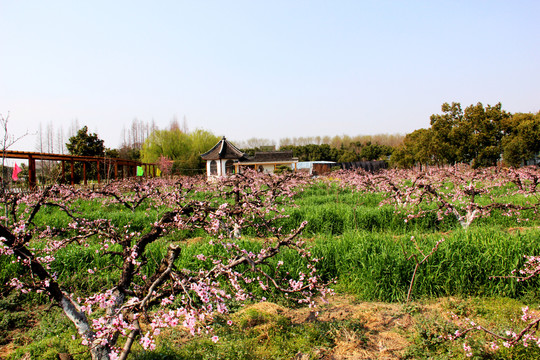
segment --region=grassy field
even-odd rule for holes
[[[517,328],[523,305],[535,310],[539,302],[539,279],[520,282],[505,277],[524,263],[524,255],[540,255],[540,222],[532,216],[526,223],[495,213],[490,217],[476,221],[465,231],[452,216],[440,220],[434,215],[408,221],[390,205],[379,206],[382,194],[352,192],[327,181],[309,185],[295,199],[296,206],[286,208],[287,217],[278,221],[284,229],[293,229],[306,219],[308,224],[303,233],[315,255],[321,259],[318,270],[325,280],[334,280],[335,298],[328,304],[320,304],[318,318],[308,309],[299,308],[276,292],[264,292],[256,286],[251,290],[266,301],[245,305],[230,304],[235,311],[216,319],[215,333],[221,340],[215,344],[208,336],[189,336],[181,328],[162,332],[156,351],[144,351],[138,344],[133,348],[132,359],[341,359],[360,358],[447,359],[464,357],[462,342],[445,340],[440,337],[453,332],[458,328],[450,313],[473,319],[497,332]],[[44,295],[3,293],[0,299],[0,358],[56,359],[58,353],[70,353],[74,359],[90,359],[84,347],[71,339],[76,333],[74,327],[62,316],[59,308],[51,306]],[[119,275],[113,258],[97,255],[96,250],[101,246],[98,240],[90,239],[87,247],[69,247],[61,251],[51,266],[61,280],[75,288],[85,288],[90,294],[112,283]],[[198,254],[211,255],[220,250],[208,244],[210,239],[202,232],[177,232],[149,246],[146,271],[150,274],[166,251],[166,243],[172,240],[182,245],[182,252],[176,263],[178,267],[196,270],[200,263],[193,257]],[[143,231],[159,211],[154,208],[148,216],[143,210],[127,211],[119,206],[102,207],[94,201],[79,204],[86,217],[107,218],[121,226],[128,225],[135,231]],[[474,347],[473,359],[527,359],[540,357],[538,346],[518,347],[491,352],[485,344],[486,334],[476,334],[469,341]],[[282,270],[293,273],[305,264],[294,251],[287,251],[272,260],[271,267],[281,260],[285,264]],[[69,219],[53,208],[36,217],[36,223],[60,226],[67,224]],[[22,269],[5,257],[0,257],[0,283],[5,284]],[[428,254],[440,239],[444,239],[429,259],[418,267],[409,302],[405,302],[415,265],[412,255]],[[245,229],[241,241],[247,250],[261,248],[261,240]],[[87,269],[94,269],[99,276],[88,277]],[[231,319],[235,326],[223,326]]]

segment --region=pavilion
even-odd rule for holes
[[[294,158],[292,151],[278,151],[256,152],[254,156],[249,156],[223,137],[216,145],[201,156],[207,163],[207,177],[215,177],[226,176],[242,172],[242,170],[248,168],[267,173],[274,173],[277,167],[284,165],[295,171],[298,158]]]

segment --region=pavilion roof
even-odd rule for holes
[[[247,155],[223,137],[214,147],[205,153],[200,156],[205,160],[231,159],[244,159]]]

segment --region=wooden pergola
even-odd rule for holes
[[[83,183],[87,186],[87,175],[86,177],[87,164],[92,163],[96,163],[97,171],[97,182],[101,183],[100,166],[114,167],[114,178],[118,179],[120,166],[122,177],[136,176],[137,172],[137,167],[140,166],[144,168],[145,176],[156,177],[156,164],[144,163],[139,161],[115,158],[55,154],[34,152],[16,151],[7,151],[0,152],[4,158],[28,160],[28,173],[29,187],[32,188],[36,186],[36,160],[40,160],[61,161],[62,179],[65,182],[66,171],[65,166],[67,161],[70,165],[71,185],[74,185],[74,164],[78,162],[83,164]],[[128,169],[124,172],[124,167]]]

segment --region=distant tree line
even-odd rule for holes
[[[402,143],[404,135],[394,134],[390,135],[386,134],[380,134],[376,135],[361,135],[353,137],[347,135],[331,137],[327,136],[283,138],[279,141],[279,151],[293,151],[293,156],[298,158],[301,161],[323,161],[346,162],[382,160],[387,160],[392,153],[394,147]],[[252,156],[257,152],[261,152],[275,150],[276,146],[274,140],[264,139],[252,138],[246,141],[241,141],[235,142],[247,155]]]
[[[312,145],[319,145],[326,144],[338,149],[343,147],[347,148],[351,146],[351,144],[359,143],[364,144],[371,143],[393,147],[400,145],[403,141],[404,135],[400,134],[377,134],[375,135],[361,135],[351,136],[347,135],[325,136],[298,137],[286,138],[281,138],[279,141],[280,147],[283,147],[291,145],[297,146]]]
[[[296,146],[294,145],[288,145],[280,147],[280,150],[293,150],[293,157],[298,157],[299,161],[323,161],[346,162],[352,162],[364,160],[367,161],[386,159],[392,154],[393,148],[386,145],[374,144],[370,142],[366,143],[354,142],[346,146],[342,144],[339,148],[333,147],[328,144],[317,145],[313,144]]]
[[[492,166],[502,161],[509,166],[520,166],[535,158],[540,151],[540,113],[510,113],[502,109],[501,103],[485,106],[481,103],[468,106],[463,110],[460,103],[444,103],[441,108],[442,114],[433,114],[430,118],[430,128],[419,129],[405,135],[394,134],[362,135],[352,137],[347,135],[331,137],[327,136],[284,138],[279,141],[279,150],[291,150],[300,161],[322,161],[349,162],[382,160],[389,161],[391,166],[406,168],[416,166],[466,163],[475,167]],[[181,125],[174,117],[167,129],[159,129],[154,121],[150,123],[134,119],[131,125],[123,130],[123,142],[119,149],[108,149],[96,134],[89,134],[86,125],[77,131],[78,123],[74,123],[69,131],[69,141],[64,144],[65,135],[61,129],[56,131],[50,122],[44,130],[40,124],[37,147],[37,151],[62,153],[66,151],[74,155],[99,156],[127,159],[159,164],[166,173],[177,174],[188,174],[205,173],[205,163],[200,156],[218,142],[220,138],[205,130],[189,131],[185,119]],[[268,139],[253,138],[235,143],[250,156],[259,151],[276,150],[276,142]],[[39,178],[44,181],[58,171],[58,163],[42,162]],[[82,175],[82,164],[76,164],[74,181],[79,181]],[[87,169],[87,178],[93,178],[96,174],[96,169]]]
[[[388,160],[392,166],[406,168],[415,166],[466,163],[475,168],[495,165],[502,162],[508,166],[519,166],[535,160],[540,152],[540,113],[518,113],[512,114],[502,109],[501,103],[485,106],[481,103],[469,106],[463,110],[460,103],[444,103],[441,108],[443,114],[433,114],[430,118],[430,127],[426,129],[418,129],[404,136],[383,134],[368,136],[300,137],[280,139],[280,150],[292,150],[295,157],[302,161],[324,161],[347,162],[381,160]],[[242,149],[251,156],[257,151],[264,151],[267,145],[275,145],[271,140],[254,138],[244,144],[257,145]]]
[[[435,114],[430,117],[430,128],[416,130],[404,137],[403,144],[395,149],[392,155],[392,165],[400,167],[410,167],[416,165],[437,165],[463,163],[470,164],[473,168],[495,165],[501,161],[510,166],[520,166],[537,155],[540,150],[540,113],[520,113],[512,114],[503,110],[501,103],[491,106],[484,106],[480,103],[468,106],[464,111],[459,103],[443,103],[442,108],[442,114]]]

